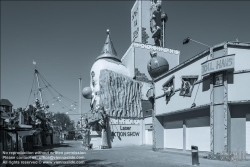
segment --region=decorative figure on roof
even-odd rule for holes
[[[198,78],[198,76],[182,76],[181,79],[182,79],[182,83],[180,92],[180,96],[184,96],[191,97],[192,92],[194,85],[195,81],[196,82]]]
[[[164,96],[166,97],[165,101],[166,99],[166,104],[170,101],[171,95],[172,97],[175,93],[174,78],[174,76],[172,76],[168,81],[163,84],[163,89],[162,89],[164,92]]]
[[[157,0],[158,1],[152,0],[151,3],[151,12],[150,27],[152,34],[152,38],[154,38],[155,42],[155,46],[162,46],[161,33],[162,35],[162,30],[161,26],[162,28],[161,15],[162,15],[161,12],[161,1]]]
[[[183,84],[183,88],[182,89],[184,94],[188,94],[190,91],[191,85],[189,81],[186,81],[182,79]]]
[[[173,86],[168,86],[170,87],[165,86],[167,87],[163,87],[162,91],[163,89],[165,96],[166,94],[166,98],[169,97],[170,97],[174,90],[173,91]]]

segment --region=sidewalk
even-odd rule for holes
[[[185,151],[177,149],[164,148],[166,149],[158,151],[164,153],[165,152],[173,154],[182,155],[191,156],[191,150],[187,150]],[[210,152],[207,152],[199,151],[199,158],[203,158],[207,156],[209,153]]]
[[[163,150],[157,151],[160,152],[164,153],[164,152],[173,154],[182,155],[190,156],[191,158],[191,150],[187,150],[185,151],[178,149],[174,149],[166,148]],[[199,158],[203,158],[207,159],[207,157],[210,152],[203,151],[199,151],[198,154],[199,154]],[[249,161],[250,161],[250,154],[247,154],[246,156],[246,160]]]

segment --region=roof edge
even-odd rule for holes
[[[153,80],[155,82],[160,80],[164,77],[168,75],[181,68],[189,63],[190,63],[198,59],[203,57],[206,54],[210,52],[210,48],[209,48],[187,60],[171,69],[167,72],[158,77]],[[213,49],[213,50],[225,45],[228,47],[233,46],[238,47],[236,46],[241,47],[249,47],[250,50],[250,43],[244,43],[236,41],[237,42],[233,41],[231,42],[225,41],[227,42],[223,42],[213,46],[211,49]]]

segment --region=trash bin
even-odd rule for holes
[[[198,147],[196,146],[191,146],[192,155],[191,153],[192,159],[192,165],[197,166],[199,166],[199,160],[198,151]]]

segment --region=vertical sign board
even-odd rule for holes
[[[131,11],[131,40],[132,42],[136,42],[141,43],[141,16],[140,18],[141,12],[141,1],[137,0],[134,5]]]
[[[217,72],[225,70],[234,69],[235,63],[235,55],[227,55],[222,57],[221,57],[213,59],[212,59],[201,64],[201,74],[202,76],[208,74]]]
[[[140,43],[154,45],[155,43],[153,38],[152,37],[152,33],[150,29],[150,24],[151,16],[150,18],[151,12],[151,4],[152,2],[148,0],[143,0],[142,3],[142,9],[141,7],[142,12],[142,16],[143,16],[141,21],[142,33],[141,31],[142,37],[142,42]]]

